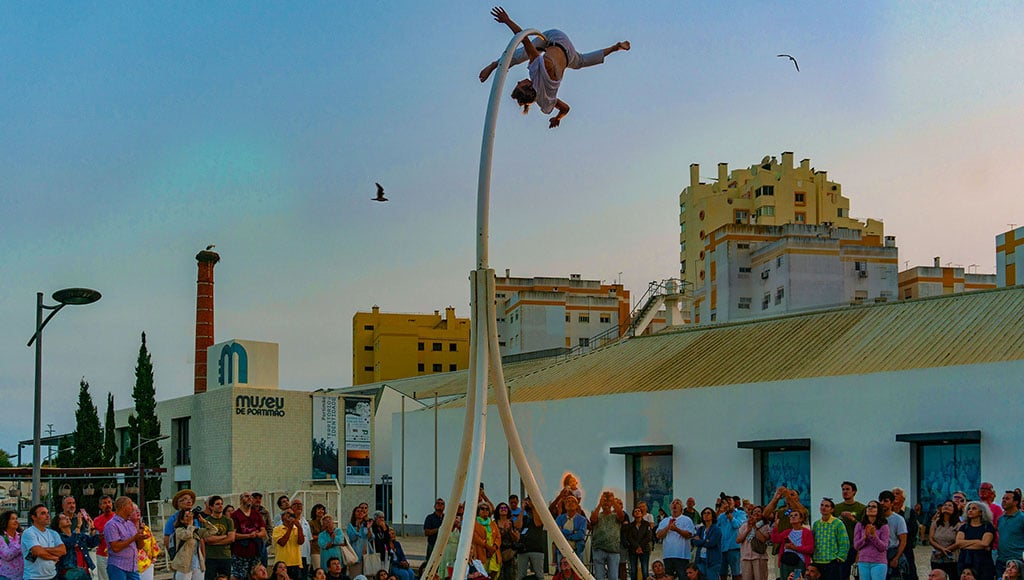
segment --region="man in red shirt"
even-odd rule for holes
[[[96,571],[98,580],[108,580],[107,571],[108,546],[103,534],[103,530],[106,524],[112,519],[115,514],[113,507],[113,498],[108,495],[103,495],[99,500],[100,514],[93,519],[93,525],[95,529],[100,535],[101,539],[96,551]]]

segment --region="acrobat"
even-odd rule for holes
[[[523,46],[516,49],[512,59],[511,66],[528,61],[529,78],[518,82],[511,95],[523,109],[523,114],[527,114],[531,104],[536,103],[545,115],[557,109],[558,113],[549,119],[549,128],[558,127],[562,119],[568,114],[571,106],[556,97],[566,68],[578,69],[603,63],[606,56],[618,51],[631,49],[629,41],[622,41],[604,49],[580,55],[566,34],[556,28],[543,32],[544,38],[523,39]],[[496,21],[507,25],[515,35],[523,30],[511,19],[501,6],[492,9],[491,13]],[[479,73],[480,82],[485,82],[498,66],[497,61],[493,61]]]

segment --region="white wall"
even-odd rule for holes
[[[1001,405],[999,401],[1019,401],[1024,395],[1024,361],[914,370],[897,372],[570,399],[514,405],[513,412],[526,449],[547,501],[556,490],[566,469],[578,474],[585,490],[584,507],[591,507],[604,486],[623,491],[627,480],[622,456],[609,454],[609,447],[639,445],[673,445],[674,495],[696,497],[699,505],[713,505],[713,499],[722,489],[753,499],[755,491],[753,451],[737,448],[737,441],[801,438],[811,438],[811,497],[838,496],[842,480],[857,481],[863,498],[876,495],[879,490],[899,485],[914,494],[911,478],[911,445],[894,441],[896,434],[981,429],[982,478],[1005,488],[1024,479],[1024,464],[1012,460],[1019,446],[1019,405]],[[402,497],[401,470],[395,464],[395,507],[403,506],[410,524],[420,524],[433,504],[433,412],[429,410],[406,415],[405,465],[408,475]],[[448,498],[462,430],[464,409],[441,409],[439,423],[439,495]],[[493,500],[503,496],[508,475],[504,440],[498,415],[493,406],[488,414],[487,445],[483,476]],[[397,423],[393,425],[393,455],[397,458],[402,451]]]

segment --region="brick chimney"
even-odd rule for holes
[[[209,250],[199,251],[196,257],[198,267],[195,344],[195,366],[194,389],[195,394],[206,392],[207,388],[207,347],[214,345],[214,267],[221,257],[217,253]]]

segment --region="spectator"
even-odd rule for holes
[[[687,566],[685,570],[685,574],[686,580],[708,580],[706,575],[702,572],[697,564],[692,563]]]
[[[810,562],[810,556],[814,551],[814,540],[812,530],[805,525],[804,513],[797,509],[790,509],[783,513],[787,521],[785,525],[780,521],[784,518],[779,518],[771,534],[771,539],[773,543],[779,546],[779,561],[780,577],[788,578],[789,574],[797,570],[805,570]]]
[[[57,563],[66,553],[66,548],[57,531],[48,528],[51,523],[49,511],[43,504],[37,504],[30,509],[29,516],[32,525],[23,532],[21,540],[22,556],[25,560],[23,576],[24,580],[50,580],[56,577],[57,571]]]
[[[501,541],[500,532],[491,517],[491,505],[485,501],[481,501],[478,505],[474,524],[470,560],[479,560],[483,565],[489,577],[496,577],[501,568]]]
[[[277,561],[273,568],[273,575],[272,580],[295,580],[290,575],[288,568],[289,568],[284,561]],[[285,517],[282,514],[282,523]],[[280,525],[275,527],[276,530]]]
[[[113,506],[113,498],[109,495],[102,495],[99,501],[100,513],[93,521],[93,526],[100,535],[100,542],[97,548],[95,561],[98,580],[108,580],[107,576],[106,567],[108,556],[108,548],[104,534],[104,526],[114,517]],[[167,542],[165,538],[164,547],[167,548]]]
[[[333,518],[329,514],[322,517],[322,523],[323,529],[318,536],[317,541],[320,551],[321,559],[328,561],[327,573],[329,577],[333,574],[330,562],[331,559],[337,560],[343,562],[341,547],[347,543],[347,539],[345,534],[341,529],[336,527]]]
[[[455,561],[457,553],[459,541],[461,536],[463,503],[458,506],[456,517],[455,517],[452,531],[449,536],[447,544],[443,548],[443,552],[438,570],[438,574],[441,580],[447,580],[451,575],[451,566]]]
[[[656,560],[651,565],[651,574],[646,580],[667,580],[673,577],[666,573],[664,563],[660,560]]]
[[[216,534],[218,530],[216,526],[205,519],[202,514],[197,515],[191,510],[180,510],[175,522],[175,543],[177,547],[175,555],[170,564],[170,568],[174,571],[174,580],[194,580],[194,572],[197,568],[201,573],[205,574],[205,551],[202,541],[206,537]]]
[[[992,580],[995,576],[995,566],[991,554],[991,545],[995,535],[995,529],[991,522],[991,513],[988,509],[987,505],[980,501],[968,501],[966,511],[966,521],[961,527],[957,535],[957,546],[960,550],[958,562],[958,568],[962,571],[966,568],[971,568],[977,580]]]
[[[861,519],[855,526],[854,548],[857,554],[859,580],[884,580],[888,572],[888,551],[890,530],[888,525],[888,521],[881,513],[881,509],[878,502],[870,500]]]
[[[247,578],[250,580],[268,580],[268,572],[266,566],[261,563],[258,563],[251,568],[251,570],[247,572]]]
[[[139,580],[138,567],[138,549],[145,539],[144,535],[130,519],[134,506],[130,498],[123,496],[114,501],[115,516],[105,525],[104,532],[108,545],[107,575],[110,580]]]
[[[824,580],[841,580],[842,564],[849,552],[850,547],[849,540],[845,527],[839,519],[833,516],[835,506],[832,498],[823,498],[818,507],[822,517],[812,525],[815,549],[811,559],[817,566]]]
[[[622,541],[626,548],[629,558],[629,568],[632,580],[643,580],[647,578],[653,538],[653,532],[650,524],[646,519],[642,508],[638,505],[632,512],[633,520],[627,525],[622,528]]]
[[[768,562],[767,545],[770,541],[770,522],[764,518],[762,508],[758,506],[752,506],[749,511],[748,518],[740,528],[737,534],[737,540],[741,545],[740,551],[741,561],[741,571],[743,580],[768,580]]]
[[[1011,560],[1019,559],[1024,550],[1024,515],[1020,510],[1021,495],[1016,491],[1005,491],[1002,500],[1003,513],[998,522],[998,535],[999,543],[997,549],[997,574],[1002,574],[1006,564]]]
[[[348,567],[348,573],[352,578],[362,575],[363,567],[362,559],[370,552],[369,545],[371,534],[370,527],[371,523],[368,515],[368,504],[361,503],[352,510],[349,524],[347,525],[346,532],[349,543],[357,555],[360,559],[360,561]]]
[[[505,503],[499,503],[496,507],[496,512],[494,520],[501,537],[501,557],[502,565],[500,577],[504,579],[516,580],[518,578],[516,553],[514,547],[520,541],[520,534],[514,523],[511,506]]]
[[[695,508],[696,500],[692,497],[688,497],[686,501],[686,505],[682,513],[685,516],[690,518],[695,527],[701,524],[701,517],[699,511]]]
[[[843,501],[836,505],[835,514],[843,523],[847,532],[850,549],[842,565],[842,580],[850,579],[852,568],[856,559],[856,551],[853,545],[856,524],[862,519],[866,507],[855,499],[858,489],[856,483],[849,481],[844,481],[841,485],[841,493]]]
[[[153,580],[155,575],[154,564],[155,560],[161,552],[159,544],[148,525],[142,520],[140,511],[137,505],[135,505],[131,517],[131,521],[135,523],[144,536],[144,540],[138,551],[138,571],[140,576],[140,580]]]
[[[18,580],[24,578],[24,559],[21,548],[22,533],[17,512],[8,510],[0,514],[0,530],[2,534],[0,538],[0,578],[5,578],[9,580]]]
[[[888,578],[899,579],[907,569],[906,558],[904,554],[906,546],[907,527],[904,518],[893,510],[895,494],[888,490],[884,490],[878,496],[879,506],[882,511],[882,515],[887,519],[889,530],[889,538],[887,554],[889,561]]]
[[[683,515],[683,502],[677,498],[670,503],[671,516],[665,518],[660,522],[655,536],[663,542],[663,550],[664,566],[667,574],[677,578],[681,578],[690,562],[691,552],[690,541],[695,531],[693,520]]]
[[[564,558],[559,560],[557,571],[552,580],[581,580],[580,576],[573,569],[568,559]]]
[[[288,576],[293,580],[300,579],[302,565],[301,546],[306,543],[306,537],[302,525],[291,511],[283,511],[282,516],[282,523],[274,528],[272,538],[275,544],[275,577],[278,573],[278,565],[283,562],[287,568]]]
[[[579,503],[575,496],[570,493],[561,502],[564,512],[556,518],[556,523],[565,538],[573,548],[576,555],[582,559],[582,554],[585,547],[588,525],[587,518],[579,512]],[[557,549],[555,555],[555,561],[561,561],[561,555]]]
[[[505,580],[521,580],[526,577],[529,569],[538,578],[544,578],[546,571],[544,567],[545,554],[547,547],[547,534],[543,528],[538,509],[534,506],[530,497],[526,496],[523,501],[523,510],[521,516],[515,520],[520,539],[521,548],[517,556],[518,577]]]
[[[930,562],[932,569],[938,569],[943,571],[951,578],[958,578],[957,565],[958,552],[956,546],[956,538],[960,522],[960,513],[955,503],[951,500],[946,500],[939,508],[929,527],[929,542],[932,547]]]
[[[994,487],[992,483],[988,482],[984,482],[980,484],[978,494],[979,499],[984,502],[991,512],[993,525],[996,525],[1003,513],[1001,506],[995,502],[996,495],[994,491]],[[992,548],[998,547],[998,534]]]
[[[265,521],[260,512],[255,506],[253,493],[245,492],[240,495],[240,505],[231,515],[235,531],[235,542],[231,545],[232,565],[232,576],[237,580],[242,580],[252,573],[257,564],[261,564],[261,553],[267,537]],[[266,574],[266,566],[263,564],[263,573]]]
[[[163,538],[164,548],[168,553],[168,557],[173,559],[176,549],[174,542],[175,529],[176,519],[181,510],[192,510],[196,500],[196,493],[190,489],[184,489],[178,491],[173,497],[171,503],[175,513],[170,516],[165,524],[163,532]],[[202,575],[199,575],[198,580],[202,580]]]
[[[522,512],[522,508],[520,506],[520,498],[515,494],[510,494],[508,500],[510,511],[510,516],[513,521],[520,516]]]
[[[322,504],[317,503],[311,509],[309,520],[310,534],[309,538],[310,556],[310,565],[313,569],[322,568],[321,549],[317,540],[323,529],[322,519],[326,514],[326,507]]]
[[[208,576],[215,578],[219,575],[231,576],[232,561],[231,546],[235,539],[234,523],[231,518],[224,513],[225,508],[223,498],[217,495],[208,497],[206,504],[210,507],[212,513],[208,516],[204,516],[204,520],[216,528],[216,532],[206,536],[204,540],[206,568]]]
[[[265,526],[269,525],[271,521],[270,514],[266,507],[262,505],[262,494],[258,492],[251,492],[252,506],[260,515]],[[264,567],[263,572],[265,575],[267,572],[266,567],[268,563],[268,554],[266,538],[265,536],[257,542],[259,553],[259,558]]]
[[[907,564],[907,573],[909,577],[916,580],[917,576],[916,560],[913,556],[919,534],[920,524],[917,514],[914,510],[906,505],[906,493],[901,487],[894,487],[892,491],[894,495],[893,506],[893,511],[903,517],[907,527],[906,547],[904,552],[907,556],[906,560]]]
[[[348,576],[345,573],[340,558],[335,556],[331,556],[327,558],[326,580],[350,580]]]
[[[716,513],[709,506],[700,511],[701,522],[691,540],[692,545],[695,552],[693,559],[700,573],[712,580],[719,577],[723,562],[723,547],[725,535],[722,528],[716,521]],[[737,535],[730,535],[730,543],[735,544]],[[718,522],[726,515],[724,513],[719,516]]]
[[[435,547],[438,533],[444,518],[445,502],[442,498],[437,498],[434,505],[434,511],[426,516],[423,525],[424,534],[427,539],[427,546],[425,559],[429,560]]]
[[[373,513],[371,527],[371,531],[373,539],[374,550],[377,553],[382,564],[388,560],[388,556],[385,553],[387,545],[389,541],[389,534],[390,528],[385,520],[385,516],[383,512],[378,510]]]
[[[596,580],[618,580],[619,568],[622,524],[625,519],[621,502],[615,497],[613,492],[607,490],[602,493],[597,507],[592,511],[589,521],[592,531],[591,541],[593,573]]]
[[[559,493],[549,505],[549,509],[553,517],[557,517],[563,514],[566,510],[564,503],[568,497],[575,497],[578,510],[582,502],[582,492],[579,488],[579,480],[571,473],[566,473],[562,481],[562,488]]]
[[[97,546],[99,541],[98,535],[90,534],[88,521],[84,518],[75,516],[73,509],[74,505],[72,500],[72,510],[70,518],[64,511],[58,515],[56,528],[65,547],[66,552],[57,563],[57,573],[59,578],[70,580],[88,580],[95,566],[89,554],[89,550]]]
[[[309,523],[305,518],[303,511],[303,503],[301,499],[296,498],[290,502],[290,509],[296,522],[301,528],[303,532],[303,540],[300,544],[301,565],[297,575],[293,580],[306,580],[311,554],[311,543],[310,538],[313,538],[311,528]]]
[[[719,514],[717,523],[722,535],[721,547],[722,557],[719,578],[726,580],[730,574],[734,580],[741,580],[742,574],[740,564],[740,545],[737,541],[739,528],[746,520],[746,513],[738,508],[739,501],[735,498],[727,497],[723,492],[720,496],[723,502],[723,511]],[[715,578],[705,571],[710,580]]]
[[[394,528],[388,528],[388,540],[385,547],[385,553],[388,555],[390,572],[399,580],[415,580],[415,575],[400,542],[396,538],[396,534]],[[387,568],[383,568],[380,572],[386,572]]]
[[[939,569],[932,569],[929,573],[928,580],[950,580],[950,576],[944,571]]]

